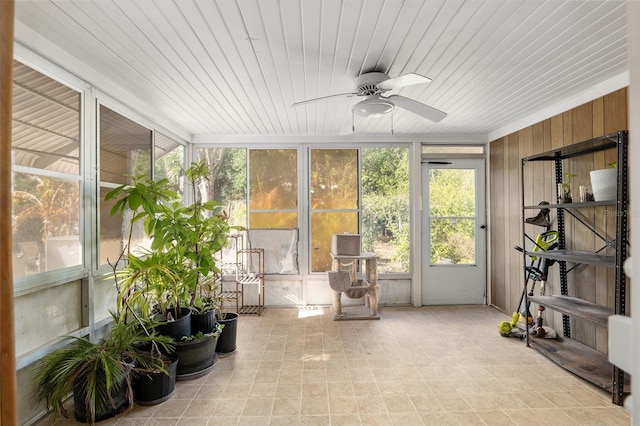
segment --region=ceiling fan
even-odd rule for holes
[[[446,117],[446,113],[427,105],[406,97],[398,95],[384,96],[387,92],[409,86],[431,82],[430,78],[414,73],[410,73],[391,78],[387,74],[380,72],[369,72],[361,75],[355,80],[355,88],[353,92],[332,95],[306,100],[292,104],[292,106],[298,106],[317,101],[337,97],[345,97],[360,96],[365,98],[352,107],[353,114],[363,117],[380,117],[393,111],[395,107],[399,107],[437,123]]]

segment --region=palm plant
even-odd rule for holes
[[[95,344],[85,338],[67,337],[69,344],[50,353],[41,360],[33,374],[35,402],[45,404],[55,418],[61,415],[68,416],[63,404],[73,390],[74,395],[76,419],[93,423],[110,411],[114,414],[123,409],[132,401],[131,374],[137,374],[153,371],[165,371],[162,357],[152,351],[145,351],[140,348],[151,345],[165,352],[172,349],[171,338],[149,333],[134,322],[126,323],[116,321],[109,330],[107,336]],[[124,392],[127,404],[119,404],[115,397],[118,392]]]

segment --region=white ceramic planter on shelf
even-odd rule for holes
[[[595,201],[601,201],[616,200],[617,196],[617,168],[605,168],[607,169],[594,170],[590,172],[591,185]]]

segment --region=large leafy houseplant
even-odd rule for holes
[[[215,262],[215,254],[226,245],[229,227],[226,215],[215,201],[205,201],[200,188],[210,174],[205,162],[195,162],[184,172],[193,199],[191,205],[183,205],[174,192],[170,190],[168,181],[162,180],[156,182],[144,176],[134,177],[130,185],[121,185],[106,195],[106,200],[116,200],[110,214],[124,214],[131,212],[131,224],[142,221],[145,233],[151,240],[150,248],[136,252],[127,249],[125,268],[120,273],[120,305],[128,303],[143,315],[150,315],[154,309],[166,317],[170,315],[175,319],[181,315],[181,306],[191,307],[202,306],[204,301],[215,305],[215,280],[220,271]]]

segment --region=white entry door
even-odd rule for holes
[[[422,305],[457,304],[486,304],[486,272],[485,179],[485,163],[483,159],[458,159],[456,160],[436,160],[423,162],[422,169]]]

